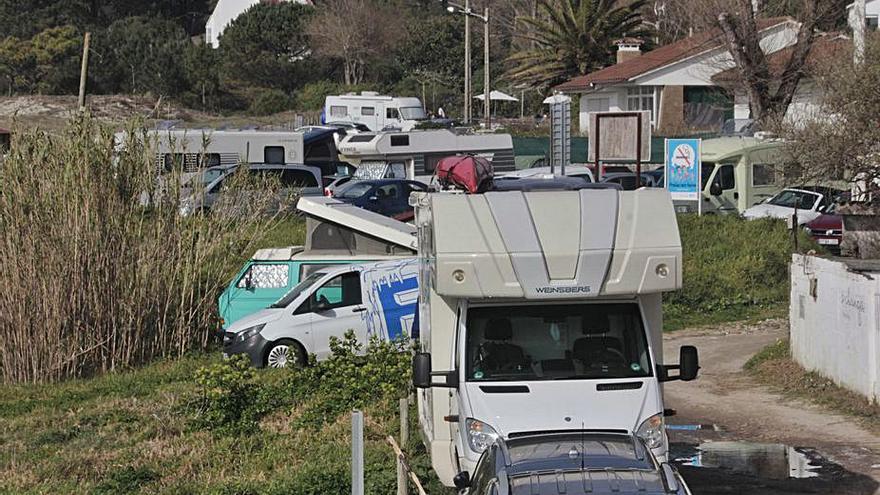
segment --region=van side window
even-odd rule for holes
[[[319,303],[324,302],[327,309],[351,306],[361,304],[361,296],[360,273],[355,271],[342,274],[331,279],[313,294],[311,300],[313,309]]]
[[[287,264],[274,264],[254,263],[245,272],[238,281],[236,285],[237,288],[270,289],[287,287],[289,283],[289,269]]]
[[[371,116],[375,115],[375,108],[373,107],[361,107],[361,115],[364,116]]]
[[[721,186],[722,190],[729,190],[735,188],[735,183],[734,166],[729,164],[721,166],[718,172],[717,180]]]
[[[264,149],[264,163],[271,164],[285,164],[285,148],[282,146],[265,146]]]
[[[299,274],[299,280],[303,280],[313,273],[325,268],[336,266],[336,264],[314,263],[304,263],[300,265]]]
[[[771,164],[756,164],[758,163],[752,165],[752,185],[757,186],[774,185],[776,181],[775,167]]]
[[[344,117],[348,115],[347,106],[330,106],[330,116],[335,117]]]
[[[400,118],[399,113],[397,108],[387,108],[386,111],[386,118],[389,119],[398,119]]]

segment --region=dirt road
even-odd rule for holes
[[[723,470],[712,475],[701,469],[682,468],[686,475],[705,487],[692,487],[696,493],[874,493],[880,480],[880,438],[859,426],[854,420],[790,398],[784,398],[756,382],[742,370],[743,365],[755,353],[780,338],[787,337],[787,320],[769,320],[754,325],[734,324],[671,333],[664,338],[664,352],[667,362],[676,362],[679,345],[696,345],[700,353],[701,375],[694,383],[670,382],[665,385],[665,404],[680,413],[668,421],[673,424],[717,425],[719,431],[704,427],[701,431],[673,431],[669,437],[678,450],[709,441],[742,441],[798,447],[823,458],[818,464],[824,464],[826,473],[833,473],[821,482],[817,479],[760,483],[745,489],[748,482],[761,476],[752,473],[744,479],[736,475],[726,482],[714,475],[729,473]]]

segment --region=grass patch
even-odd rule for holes
[[[831,380],[815,372],[807,371],[792,359],[788,339],[781,339],[760,351],[745,364],[744,369],[761,382],[772,387],[787,396],[807,401],[832,411],[854,417],[868,428],[876,432],[880,432],[880,405],[871,402],[861,395],[839,386]]]
[[[783,221],[771,219],[745,220],[732,215],[679,215],[678,220],[683,252],[683,289],[664,294],[665,330],[740,320],[756,320],[784,315],[789,295],[789,265],[793,249],[790,232]],[[821,249],[803,234],[798,242],[801,249]]]
[[[349,493],[350,489],[350,408],[363,406],[366,416],[366,484],[368,493],[393,493],[396,480],[393,452],[383,439],[387,434],[398,435],[397,389],[384,396],[377,387],[356,397],[329,394],[322,384],[332,370],[340,381],[364,373],[383,377],[390,373],[404,375],[400,383],[410,380],[398,367],[381,360],[366,360],[360,372],[336,360],[337,369],[312,370],[309,376],[287,370],[252,370],[254,375],[241,377],[257,402],[273,406],[239,416],[213,417],[214,421],[256,421],[244,428],[206,428],[193,413],[192,401],[205,395],[205,373],[198,370],[225,368],[219,353],[191,354],[177,360],[163,360],[139,369],[115,372],[89,379],[79,379],[44,385],[13,385],[0,387],[0,459],[0,493],[96,493],[245,494],[290,494],[297,495]],[[413,466],[432,495],[453,494],[441,486],[434,475],[417,431],[417,410],[412,406],[409,447]],[[234,387],[218,391],[222,399],[216,404],[234,408],[239,389]],[[294,392],[306,378],[317,395]],[[275,392],[275,403],[259,395],[263,392]],[[213,377],[223,383],[223,374]]]

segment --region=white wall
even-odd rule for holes
[[[798,88],[786,113],[785,119],[787,123],[797,125],[809,121],[826,118],[821,108],[822,96],[821,89],[816,86],[811,80],[802,80],[799,84]],[[751,118],[748,96],[745,91],[739,90],[734,93],[734,119],[746,119]]]
[[[849,272],[844,263],[814,256],[793,255],[791,270],[790,332],[792,357],[806,369],[814,371],[833,380],[840,385],[873,400],[880,398],[880,365],[878,361],[880,340],[880,271],[863,274]]]

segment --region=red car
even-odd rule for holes
[[[834,214],[823,214],[813,220],[805,224],[805,229],[810,236],[818,243],[834,253],[839,253],[842,236],[843,223],[842,216]]]

